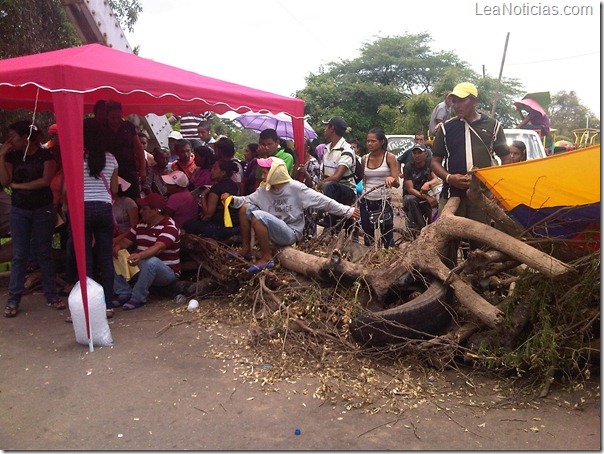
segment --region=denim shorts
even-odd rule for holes
[[[279,246],[287,246],[296,243],[298,239],[295,231],[288,226],[285,222],[270,213],[260,210],[255,205],[248,204],[246,215],[250,221],[253,216],[265,225],[269,234],[269,240]]]

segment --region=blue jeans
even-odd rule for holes
[[[240,233],[240,229],[239,226],[230,227],[226,227],[223,225],[216,224],[210,221],[194,220],[188,220],[183,225],[183,229],[188,233],[210,238],[221,241]]]
[[[112,307],[111,302],[114,291],[114,284],[113,245],[114,218],[112,204],[98,201],[85,201],[85,232],[86,254],[86,271],[88,277],[94,278],[95,272],[94,263],[100,274],[100,282],[104,290],[105,300],[108,308]],[[94,249],[92,246],[93,239],[95,243]]]
[[[365,200],[360,203],[360,220],[365,236],[365,245],[369,246],[375,243],[374,233],[376,225],[370,219],[370,211],[379,211],[383,213],[382,217],[387,220],[380,221],[379,227],[381,234],[381,242],[385,248],[392,247],[395,245],[394,238],[394,228],[393,211],[392,206],[389,200]]]
[[[269,236],[269,240],[279,246],[287,246],[296,243],[298,239],[296,232],[291,228],[284,221],[269,213],[258,209],[257,207],[251,204],[248,204],[246,214],[247,218],[251,221],[253,216],[254,217],[259,220],[267,228]]]
[[[151,286],[166,286],[171,284],[177,280],[177,277],[173,270],[156,257],[141,260],[138,265],[140,272],[132,279],[138,279],[132,288],[123,276],[115,274],[114,285],[115,292],[120,296],[128,296],[133,300],[139,303],[145,303]]]
[[[11,261],[11,274],[8,289],[9,293],[7,304],[19,304],[23,293],[27,263],[30,253],[30,244],[33,249],[32,252],[42,272],[43,279],[42,281],[44,294],[48,303],[53,303],[57,301],[56,279],[55,268],[52,256],[52,244],[54,228],[56,220],[56,214],[53,204],[35,209],[27,209],[11,207],[10,214],[10,226],[13,249],[13,257]]]

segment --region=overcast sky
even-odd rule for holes
[[[366,2],[331,0],[230,0],[219,2],[192,0],[140,0],[144,9],[132,33],[126,33],[131,46],[140,46],[140,56],[227,81],[287,96],[305,87],[305,77],[329,62],[358,57],[360,46],[378,37],[427,32],[433,37],[432,49],[453,51],[476,71],[482,73],[484,68],[489,76],[498,77],[507,33],[510,32],[503,77],[520,79],[527,91],[575,91],[583,103],[600,116],[600,3],[592,0],[541,1],[429,0],[425,1],[373,0]]]

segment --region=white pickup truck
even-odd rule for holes
[[[543,158],[547,156],[543,143],[538,133],[532,130],[524,129],[504,129],[507,143],[509,147],[513,141],[522,141],[526,146],[527,156],[527,160]]]

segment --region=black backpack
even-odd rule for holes
[[[354,175],[355,183],[358,183],[357,184],[362,181],[363,177],[362,164],[361,160],[357,155],[355,164]]]

